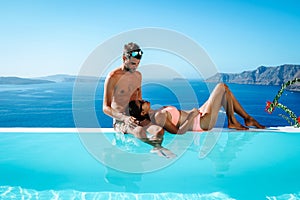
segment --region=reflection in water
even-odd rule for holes
[[[130,173],[111,168],[103,163],[106,168],[105,171],[104,179],[107,183],[115,185],[123,188],[125,192],[139,192],[140,188],[139,189],[138,183],[141,182],[142,178],[142,173]],[[138,140],[132,136],[130,135],[125,135],[121,133],[115,132],[113,137],[111,139],[111,143],[115,146],[121,150],[126,152],[137,153],[140,148],[140,144]],[[104,157],[104,161],[108,160],[115,163],[124,162],[130,164],[130,160],[125,160],[119,159],[119,157],[114,155],[116,152],[112,149],[106,149],[103,153]],[[145,156],[145,160],[147,160],[146,158]]]
[[[197,149],[199,153],[199,158],[202,159],[206,158],[210,160],[213,164],[217,175],[217,177],[223,177],[230,168],[230,163],[237,158],[237,153],[243,150],[243,146],[251,141],[257,133],[253,132],[248,132],[232,131],[230,132],[221,132],[221,136],[218,140],[215,145],[208,154],[204,158],[201,152],[203,151],[203,143],[206,141],[201,141],[201,138],[207,138],[206,134],[212,134],[211,138],[215,138],[219,136],[218,133],[211,132],[207,132],[202,134],[197,134],[194,138],[193,149],[195,150]]]
[[[112,145],[116,146],[117,147],[122,150],[126,151],[127,152],[141,152],[136,150],[139,149],[140,149],[140,144],[137,138],[136,138],[130,134],[125,135],[125,134],[117,132],[114,133],[114,138],[112,138]]]
[[[105,149],[107,150],[103,151],[104,159],[105,172],[104,179],[107,183],[122,187],[126,192],[139,192],[139,188],[137,182],[141,182],[142,173],[130,173],[122,171],[117,170],[119,169],[114,169],[110,167],[105,164],[105,160],[109,160],[109,162],[112,162],[117,164],[115,165],[121,164],[119,165],[125,164],[120,162],[124,162],[130,165],[130,161],[129,160],[125,160],[119,159],[119,157],[115,155],[115,151],[111,149]]]
[[[224,132],[216,131],[211,131],[209,132],[186,134],[191,137],[185,137],[185,135],[176,136],[171,135],[170,137],[166,137],[167,140],[173,139],[172,149],[176,154],[178,148],[183,148],[181,143],[190,141],[193,137],[192,145],[188,149],[198,153],[200,159],[207,159],[212,162],[217,177],[223,177],[230,169],[232,161],[236,159],[239,152],[243,151],[244,146],[252,140],[257,133],[248,131],[228,131]],[[124,173],[115,169],[109,168],[107,166],[107,172],[105,176],[106,181],[115,185],[122,186],[124,187],[125,191],[138,191],[138,186],[136,182],[142,181],[141,180],[142,173]],[[133,137],[121,135],[116,133],[111,141],[117,147],[123,151],[134,153],[145,153],[145,156],[142,162],[138,162],[142,169],[144,161],[145,163],[149,158],[148,152],[150,148],[146,145],[142,144]],[[103,153],[105,157],[117,165],[122,162],[126,162],[130,165],[130,161],[113,156],[115,152],[107,148]],[[175,137],[179,140],[173,140]],[[180,154],[178,154],[179,158]]]
[[[139,188],[138,183],[141,182],[142,178],[142,174],[140,173],[135,173],[137,174],[131,173],[127,173],[116,170],[109,167],[106,167],[105,176],[105,181],[108,183],[113,184],[117,186],[123,187],[125,192],[139,192]]]

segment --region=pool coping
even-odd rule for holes
[[[4,127],[0,128],[0,133],[80,133],[84,132],[91,133],[97,133],[101,132],[110,133],[115,133],[114,129],[112,128],[65,128],[45,127]],[[269,127],[266,129],[260,129],[250,128],[249,131],[256,132],[275,132],[296,133],[300,133],[300,128],[296,128],[292,126],[283,126],[281,127]],[[224,128],[214,128],[208,132],[240,132],[240,131],[232,129]],[[246,131],[243,132],[247,132],[247,129]]]
[[[111,133],[115,132],[113,128],[52,128],[34,127],[29,127],[31,128],[25,127],[11,127],[7,128],[0,128],[0,133],[41,133],[73,133],[84,132],[93,133],[106,132],[104,133],[113,132]]]

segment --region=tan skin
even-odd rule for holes
[[[162,108],[158,110],[152,110],[150,107],[150,102],[146,101],[142,104],[142,110],[141,115],[144,115],[149,114],[151,121],[152,121],[156,124],[163,127],[164,129],[170,133],[177,134],[184,134],[186,131],[191,130],[191,126],[192,128],[194,122],[194,118],[199,114],[199,112],[196,108],[190,111],[180,111],[180,118],[177,124],[175,126],[172,122],[172,117],[170,113],[168,111],[162,110],[164,108]],[[140,123],[149,123],[145,121]]]
[[[260,124],[244,110],[240,104],[236,99],[226,84],[218,84],[213,91],[210,96],[208,100],[199,109],[194,109],[190,111],[186,111],[180,110],[180,118],[178,124],[174,125],[172,122],[172,117],[170,113],[161,109],[157,110],[152,110],[150,107],[150,103],[148,102],[143,103],[141,115],[149,114],[151,120],[160,125],[164,127],[168,132],[176,134],[182,134],[189,130],[193,130],[192,129],[194,123],[193,119],[200,113],[202,113],[200,120],[200,126],[204,131],[211,130],[214,126],[217,120],[218,114],[222,106],[225,109],[228,120],[228,128],[240,130],[248,130],[249,128],[247,126],[253,126],[260,129],[266,128]],[[246,126],[244,126],[238,122],[234,114],[235,113],[241,116],[244,120]]]
[[[118,68],[114,70],[107,76],[104,87],[103,112],[112,117],[121,121],[124,121],[127,116],[121,114],[124,113],[127,105],[130,100],[141,99],[141,83],[142,77],[141,73],[136,70],[139,64],[140,60],[134,58],[126,59],[124,55],[123,60],[123,64]]]
[[[130,100],[134,100],[141,99],[141,86],[142,76],[140,72],[136,71],[139,65],[140,60],[133,57],[128,58],[123,55],[123,64],[119,67],[111,72],[107,77],[104,86],[103,112],[107,115],[117,120],[122,121],[129,125],[131,128],[130,133],[144,142],[158,148],[161,148],[162,139],[164,132],[162,128],[156,125],[150,124],[146,126],[138,126],[135,119],[131,117],[124,114]],[[152,139],[147,138],[146,131],[153,135]]]

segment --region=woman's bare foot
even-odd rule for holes
[[[253,126],[259,129],[265,129],[266,127],[258,123],[254,118],[250,117],[245,119],[244,119],[246,127],[247,126]]]
[[[229,123],[228,126],[229,129],[244,130],[248,130],[249,128],[244,126],[241,124],[237,122],[235,123]]]

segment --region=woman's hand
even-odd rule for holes
[[[194,108],[188,113],[188,115],[186,119],[179,128],[179,131],[178,129],[177,134],[183,134],[187,132],[185,131],[188,131],[192,126],[194,122],[194,118],[200,113],[198,109]]]
[[[190,111],[190,112],[188,116],[189,119],[192,119],[197,116],[200,112],[198,109],[194,108]]]

